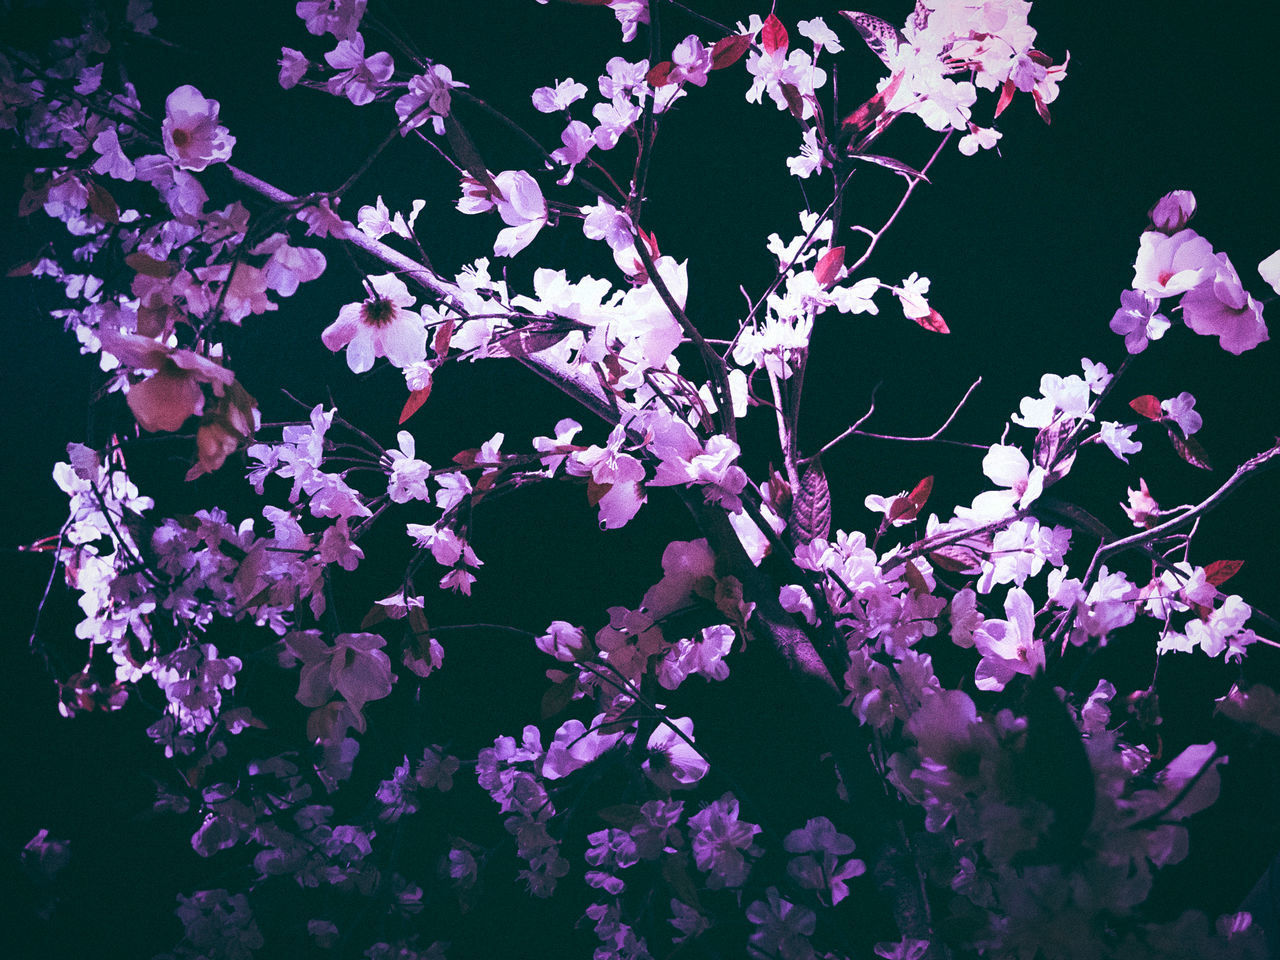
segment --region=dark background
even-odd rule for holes
[[[1147,208],[1168,189],[1193,189],[1200,204],[1194,227],[1232,258],[1248,290],[1270,295],[1255,266],[1280,244],[1274,136],[1280,97],[1271,69],[1280,13],[1251,1],[1196,5],[1144,2],[1036,5],[1030,18],[1045,52],[1072,60],[1048,128],[1021,95],[1000,120],[1001,150],[965,159],[950,145],[868,265],[887,284],[915,270],[933,279],[929,298],[953,330],[947,338],[924,333],[881,294],[881,316],[824,316],[815,334],[800,445],[812,451],[863,413],[877,384],[877,413],[866,429],[911,436],[932,432],[979,374],[984,383],[948,435],[989,444],[1043,372],[1077,373],[1082,355],[1117,368],[1124,346],[1106,327],[1128,282]],[[99,443],[129,422],[118,404],[85,415],[96,372],[45,311],[58,305],[54,286],[0,278],[0,312],[8,341],[3,388],[4,537],[11,569],[3,604],[11,651],[2,687],[10,718],[0,848],[6,871],[38,828],[72,840],[73,854],[52,928],[35,923],[24,895],[10,901],[21,955],[48,955],[148,956],[178,939],[173,892],[238,882],[215,861],[198,863],[187,842],[195,822],[140,818],[165,762],[140,733],[154,715],[137,702],[121,715],[60,719],[51,682],[25,647],[50,560],[12,549],[58,531],[66,501],[48,477],[68,440]],[[653,164],[646,228],[656,231],[663,251],[690,261],[689,312],[710,336],[728,336],[743,308],[739,283],[756,295],[769,275],[768,234],[794,235],[801,198],[783,163],[799,136],[789,116],[742,99],[749,80],[740,66],[716,75],[665,121]],[[222,103],[222,120],[238,138],[233,162],[288,191],[338,186],[391,128],[387,105],[359,109],[314,91],[278,89],[279,46],[299,47],[318,60],[328,45],[306,34],[291,5],[158,3],[159,34],[174,46],[139,45],[132,72],[145,108],[159,117],[168,91],[188,82]],[[549,488],[502,499],[485,511],[474,538],[485,565],[472,602],[432,597],[432,623],[500,622],[540,632],[553,617],[597,626],[602,606],[638,604],[667,541],[696,535],[672,496],[656,492],[639,523],[601,536],[578,488]],[[1235,358],[1179,326],[1139,358],[1103,417],[1124,420],[1129,397],[1191,390],[1206,421],[1200,438],[1219,469],[1208,475],[1177,460],[1154,429],[1139,433],[1148,446],[1128,467],[1103,452],[1084,457],[1062,491],[1123,529],[1118,500],[1142,475],[1164,505],[1198,501],[1219,485],[1235,463],[1269,446],[1279,428],[1275,344]],[[571,75],[591,87],[609,56],[644,57],[645,39],[623,48],[609,11],[524,1],[380,5],[369,11],[555,147],[559,129],[527,104],[531,89]],[[248,318],[233,343],[240,374],[270,420],[296,415],[276,387],[317,403],[331,386],[341,412],[391,443],[404,383],[385,366],[357,379],[317,341],[341,304],[359,298],[359,273],[338,250],[326,247],[330,270],[269,315]],[[1261,747],[1228,765],[1223,809],[1200,825],[1191,860],[1157,889],[1156,906],[1184,897],[1214,914],[1235,908],[1277,848],[1274,767]],[[429,405],[412,423],[421,455],[436,464],[503,429],[513,450],[576,410],[528,373],[511,365],[490,363],[444,370]],[[544,664],[507,640],[487,636],[451,644],[431,716],[472,749],[535,718]],[[980,452],[855,439],[826,456],[837,528],[874,530],[861,501],[869,493],[892,494],[934,474],[934,509],[943,514],[981,489]],[[435,153],[414,139],[395,143],[348,196],[346,215],[381,194],[394,210],[427,199],[417,232],[443,273],[489,250],[497,218],[457,216],[455,180]],[[1204,522],[1192,559],[1246,559],[1231,588],[1275,614],[1275,480],[1260,477]],[[1162,697],[1192,707],[1164,729],[1169,751],[1221,734],[1206,705],[1236,674],[1197,655],[1167,658],[1161,667]],[[517,287],[536,263],[612,277],[608,259],[571,222],[543,233],[509,273]],[[847,40],[838,75],[849,108],[867,95],[880,67],[827,5],[781,2],[777,12],[787,26],[820,13]],[[52,233],[43,218],[13,219],[22,172],[3,163],[0,267],[29,259]],[[897,201],[903,180],[871,168],[858,175],[846,209],[873,229]],[[492,169],[538,168],[528,150],[472,109],[459,108]],[[765,682],[706,694],[721,716],[785,714],[790,705]],[[243,499],[233,463],[225,476],[143,491],[188,507]],[[56,584],[41,636],[74,663],[75,604]],[[879,148],[919,167],[934,144],[909,117],[887,133]],[[774,454],[774,426],[758,412],[744,431],[745,465],[757,480]],[[14,2],[7,40],[52,27],[67,10]],[[1110,669],[1140,685],[1153,668],[1152,650],[1138,638],[1114,654]],[[461,957],[494,945],[498,932],[474,919],[455,934]],[[388,594],[388,570],[365,567],[347,582],[354,598]],[[548,915],[518,898],[503,926],[515,938]],[[731,753],[749,728],[726,719],[704,735]],[[1276,651],[1256,648],[1247,667],[1252,678],[1277,680]],[[703,27],[665,10],[665,48]],[[752,7],[722,3],[695,6],[722,21],[746,18]],[[876,4],[868,11],[901,22],[907,4]],[[579,415],[591,443],[604,439],[598,425]],[[984,123],[994,102],[984,93],[974,117]],[[368,51],[388,47],[366,28]],[[381,538],[399,544],[395,519]],[[460,726],[459,709],[483,721]],[[823,187],[805,182],[820,207]],[[1031,439],[1014,426],[1011,443]]]

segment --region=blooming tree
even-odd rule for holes
[[[730,23],[667,0],[608,0],[622,37],[579,78],[553,75],[514,105],[490,102],[486,76],[455,72],[361,0],[306,0],[278,58],[279,86],[379,120],[383,144],[333,190],[293,193],[239,161],[251,135],[195,84],[148,92],[128,82],[128,54],[165,31],[145,0],[134,0],[42,49],[0,48],[0,127],[31,159],[19,212],[60,223],[58,240],[14,269],[58,286],[57,317],[98,371],[100,426],[70,441],[52,476],[70,504],[65,525],[29,550],[48,553],[80,612],[68,638],[37,626],[32,638],[66,716],[150,708],[146,733],[168,764],[150,811],[175,818],[220,881],[177,893],[181,938],[165,957],[246,957],[289,949],[372,959],[476,955],[469,917],[504,884],[567,909],[593,957],[744,956],[772,958],[1264,956],[1264,926],[1244,909],[1210,921],[1190,898],[1170,918],[1149,905],[1159,872],[1188,858],[1192,817],[1216,804],[1224,768],[1258,737],[1280,735],[1275,691],[1245,666],[1275,646],[1276,622],[1229,587],[1239,560],[1202,550],[1197,534],[1219,504],[1280,459],[1279,445],[1217,470],[1205,496],[1175,507],[1141,461],[1162,445],[1185,470],[1214,471],[1195,395],[1146,393],[1137,372],[1175,336],[1236,356],[1270,347],[1262,302],[1280,287],[1280,253],[1240,266],[1192,225],[1197,199],[1182,189],[1140,201],[1131,279],[1097,326],[1102,357],[1044,377],[1006,416],[954,437],[970,388],[929,436],[885,435],[867,413],[822,439],[800,430],[805,384],[823,375],[823,328],[892,321],[936,338],[951,332],[927,266],[884,277],[876,250],[923,183],[945,190],[941,166],[1001,147],[1000,116],[1024,106],[1048,122],[1071,63],[1060,37],[1038,38],[1030,2],[921,2],[899,23],[856,11],[807,19],[762,10]],[[757,268],[673,244],[652,174],[694,103],[715,86],[737,90],[752,121],[789,130],[775,176],[801,185],[801,205],[758,244]],[[822,462],[858,439],[958,446],[979,485],[963,502],[939,504],[933,474],[857,493],[868,511],[846,529],[832,528],[832,499],[847,482]],[[565,591],[573,546],[525,509],[547,490],[567,497],[609,543],[674,512],[683,534],[661,539],[639,586],[608,575]],[[1212,695],[1223,733],[1171,750],[1163,745],[1158,665],[1168,656],[1233,664],[1238,678]],[[526,428],[540,412],[497,397],[515,427],[468,434],[486,371],[511,369],[551,385],[564,411]],[[439,185],[391,203],[361,182],[386,152],[409,149],[450,192],[450,212],[433,208]],[[476,622],[483,590],[575,597],[572,608],[539,622]],[[284,364],[252,332],[287,325],[291,358],[313,357],[333,382],[307,396],[277,395]],[[21,855],[34,883],[53,884],[69,847],[42,829]],[[1131,464],[1130,484],[1083,503],[1071,477]],[[486,545],[524,556],[523,584],[487,583]],[[704,276],[729,271],[741,302],[699,299]],[[295,309],[312,287],[329,282],[341,302]],[[863,188],[893,200],[876,220],[862,214]],[[1118,648],[1141,649],[1142,679],[1116,665]]]

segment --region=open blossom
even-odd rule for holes
[[[204,98],[198,89],[190,85],[183,85],[174,90],[166,99],[166,115],[162,125],[162,139],[166,154],[180,168],[196,172],[204,170],[209,164],[229,161],[236,140],[226,128],[218,124],[219,101]]]
[[[1211,276],[1216,263],[1210,243],[1191,229],[1183,229],[1169,236],[1152,230],[1141,234],[1139,251],[1135,263],[1135,274],[1133,288],[1159,298],[1181,294],[1195,287],[1207,276]]]
[[[1000,691],[1016,674],[1032,675],[1046,664],[1044,643],[1035,637],[1035,614],[1033,601],[1023,589],[1015,587],[1009,590],[1005,603],[1006,620],[988,619],[974,632],[974,646],[983,655],[974,677],[979,690]]]
[[[205,398],[201,384],[211,384],[219,395],[234,379],[234,374],[214,361],[186,349],[168,347],[150,338],[101,330],[99,336],[104,350],[117,358],[123,366],[136,370],[155,371],[150,377],[129,387],[127,402],[140,427],[150,432],[178,430],[190,416],[203,412]]]
[[[696,35],[689,35],[675,47],[671,58],[674,65],[668,77],[673,82],[688,82],[700,87],[707,83],[707,74],[711,66],[711,50],[703,45]]]
[[[1234,267],[1224,253],[1219,253],[1209,264],[1202,282],[1185,294],[1182,301],[1183,319],[1187,326],[1198,334],[1217,336],[1222,347],[1230,353],[1238,355],[1257,346],[1270,338],[1262,314],[1262,307],[1244,289]]]
[[[336,636],[332,647],[326,644],[317,630],[289,632],[284,641],[287,652],[303,662],[296,699],[306,707],[319,707],[327,703],[334,692],[340,693],[358,714],[366,702],[383,698],[390,694],[392,683],[390,660],[381,649],[387,643],[383,637],[369,633],[349,633]]]
[[[1190,436],[1199,431],[1203,425],[1203,420],[1200,414],[1194,411],[1195,397],[1187,391],[1183,391],[1176,397],[1160,402],[1161,410],[1170,420],[1174,421],[1185,436]]]
[[[430,120],[437,136],[445,136],[444,118],[449,115],[451,106],[451,88],[469,86],[453,80],[450,68],[441,64],[433,64],[426,73],[412,77],[408,85],[408,93],[396,100],[395,109],[401,123],[400,131],[402,135]]]
[[[691,788],[707,774],[710,765],[688,741],[692,741],[693,721],[689,718],[678,718],[660,724],[650,737],[646,745],[647,758],[643,764],[644,773],[659,787],[667,790]]]
[[[1110,322],[1112,332],[1124,336],[1126,349],[1129,354],[1137,354],[1146,349],[1149,341],[1160,339],[1170,327],[1170,320],[1158,311],[1160,302],[1158,298],[1138,290],[1126,290],[1121,293],[1121,308],[1115,312]]]
[[[558,82],[554,87],[541,87],[535,90],[532,96],[532,104],[540,113],[551,113],[566,109],[573,103],[585,96],[588,87],[570,78]]]
[[[321,338],[324,345],[334,352],[347,347],[347,362],[352,372],[361,373],[370,369],[376,357],[385,356],[394,366],[401,367],[424,360],[426,353],[426,327],[420,315],[409,309],[416,301],[402,281],[392,273],[368,278],[373,295],[361,303],[351,303],[342,307],[336,320],[323,331]]]
[[[336,95],[343,94],[355,105],[360,106],[373,102],[378,87],[389,80],[395,68],[391,55],[383,51],[366,58],[364,54],[364,37],[358,32],[349,39],[341,39],[336,48],[324,55],[328,65],[339,72],[326,83],[327,92]]]
[[[456,208],[466,215],[486,212],[496,207],[507,228],[499,232],[495,241],[494,250],[496,256],[511,257],[525,248],[547,222],[547,207],[540,188],[532,176],[523,171],[506,170],[492,178],[501,195],[495,197],[487,186],[468,178],[463,181],[463,194]]]

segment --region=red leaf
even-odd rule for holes
[[[465,468],[474,466],[479,452],[479,448],[472,448],[458,452],[453,456],[452,461]]]
[[[711,70],[717,70],[727,68],[741,58],[749,48],[751,44],[751,37],[747,35],[732,35],[721,39],[713,46],[711,57]]]
[[[1037,111],[1046,124],[1051,124],[1051,117],[1050,112],[1041,95],[1038,89],[1033,88],[1032,93]]]
[[[1047,68],[1053,66],[1053,61],[1052,57],[1042,51],[1032,49],[1026,54],[1029,58],[1039,65]]]
[[[652,66],[646,75],[646,79],[649,84],[654,87],[660,87],[670,84],[669,74],[674,67],[673,61],[663,61]]]
[[[886,104],[894,97],[905,74],[898,72],[885,87],[845,117],[842,121],[842,127],[845,134],[851,138],[867,128],[884,112]]]
[[[1001,114],[1009,105],[1012,101],[1016,88],[1013,80],[1009,79],[1004,82],[998,102],[994,112],[994,117],[998,118]]]
[[[943,318],[936,309],[931,308],[929,316],[916,318],[912,318],[916,323],[926,330],[937,333],[944,334],[949,334],[950,330]]]
[[[412,391],[409,396],[403,407],[399,417],[398,423],[403,424],[421,408],[431,393],[431,386],[429,385],[423,389]]]
[[[896,498],[891,505],[887,518],[889,522],[905,518],[915,520],[926,503],[931,493],[933,484],[933,476],[928,476],[920,481],[909,495]]]
[[[804,111],[802,97],[797,87],[790,83],[782,82],[779,86],[788,105],[789,111],[796,120],[803,123]]]
[[[906,497],[897,497],[893,502],[887,515],[887,521],[892,522],[903,518],[914,519],[918,515],[920,507]]]
[[[638,228],[639,235],[644,241],[652,258],[656,261],[660,256],[658,244],[655,233],[646,233],[643,228]]]
[[[1140,415],[1151,420],[1159,420],[1164,416],[1158,398],[1152,395],[1142,395],[1130,401],[1129,406]]]
[[[787,30],[773,12],[764,22],[761,37],[762,46],[766,54],[771,54],[776,51],[785,52],[789,41]]]
[[[433,345],[434,351],[437,357],[443,358],[447,355],[455,325],[455,320],[450,318],[436,330]]]
[[[843,267],[845,250],[844,246],[838,246],[831,249],[820,258],[814,268],[815,277],[820,287],[824,289],[830,289],[837,281],[840,271]]]
[[[1237,573],[1244,566],[1244,561],[1226,560],[1213,562],[1204,568],[1207,582],[1215,586],[1219,586]]]
[[[908,496],[909,500],[921,508],[926,504],[932,491],[933,487],[934,477],[931,475],[922,479],[916,486]]]

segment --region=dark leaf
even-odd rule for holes
[[[825,539],[830,531],[831,507],[829,486],[820,459],[814,459],[806,468],[800,479],[800,488],[794,496],[788,527],[789,534],[796,545],[806,544],[815,539]]]
[[[930,552],[927,557],[937,566],[952,573],[971,574],[981,573],[982,568],[982,560],[976,551],[971,548],[960,545],[949,545]]]
[[[858,154],[853,154],[853,158],[873,163],[894,171],[910,180],[918,179],[930,184],[930,182],[925,175],[908,165],[891,157],[878,155]]]
[[[1033,88],[1032,93],[1037,111],[1046,124],[1051,124],[1051,117],[1049,109],[1047,105],[1044,101],[1038,89]]]
[[[119,208],[111,193],[94,181],[89,179],[86,183],[88,194],[88,203],[91,211],[101,219],[109,223],[119,223]]]
[[[803,122],[804,109],[803,104],[803,99],[797,87],[787,82],[783,82],[779,85],[787,103],[789,111],[794,118],[798,121]]]
[[[1213,469],[1206,452],[1195,438],[1184,436],[1179,428],[1175,424],[1168,427],[1168,433],[1170,441],[1176,453],[1185,461],[1195,467],[1209,471]]]
[[[502,194],[470,137],[454,114],[450,113],[444,118],[446,137],[457,161],[475,181],[486,187],[492,197],[501,198]]]
[[[489,345],[489,356],[498,358],[507,357],[523,358],[555,346],[572,332],[573,328],[562,324],[533,323],[512,331],[504,331]]]
[[[546,720],[558,715],[571,703],[576,686],[576,677],[570,676],[565,680],[555,684],[546,690],[542,698],[540,707],[541,719]]]
[[[174,275],[177,270],[176,264],[166,261],[158,260],[141,251],[135,251],[125,257],[125,263],[138,273],[155,278],[166,279]]]
[[[712,49],[710,70],[718,70],[726,68],[741,58],[750,47],[751,39],[749,35],[732,35],[718,40]]]
[[[903,576],[914,594],[929,594],[930,592],[923,575],[913,562],[908,561],[903,568]]]

